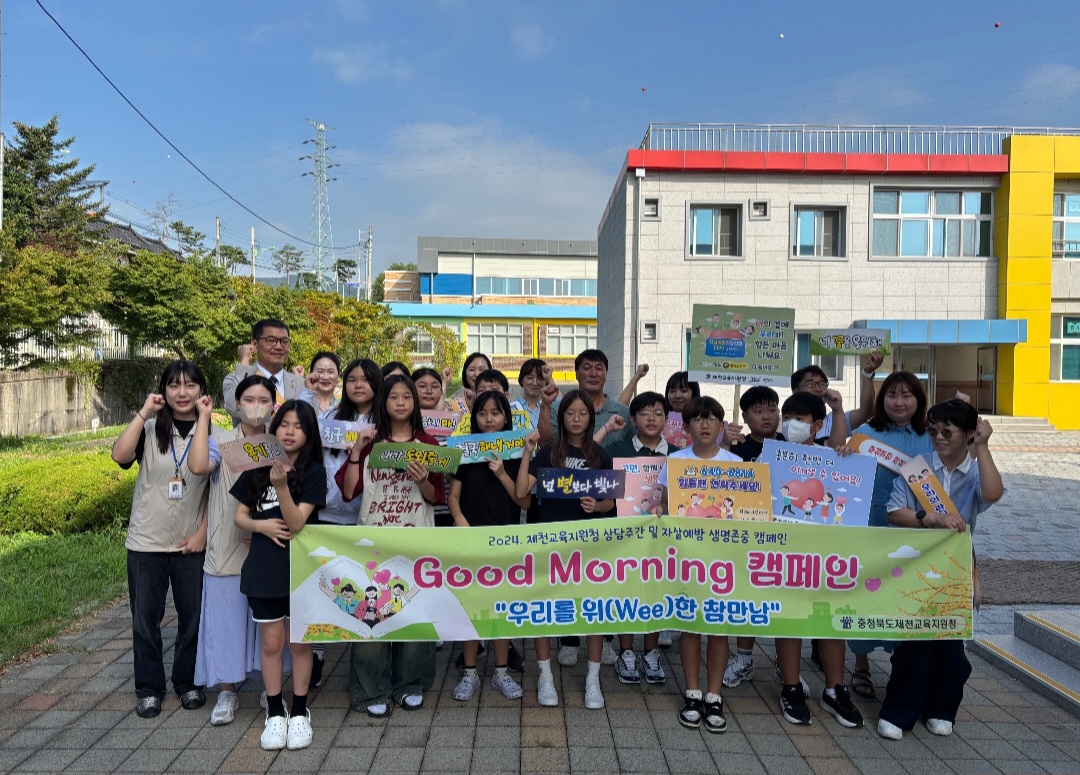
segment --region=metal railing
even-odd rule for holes
[[[118,328],[99,319],[95,321],[98,331],[94,344],[58,347],[31,339],[14,347],[12,352],[0,352],[0,368],[14,368],[27,361],[35,360],[53,363],[63,360],[83,359],[101,361],[164,356],[168,353],[161,348],[144,345],[131,346],[127,336]]]
[[[649,127],[640,146],[642,150],[784,152],[817,153],[972,155],[996,155],[1002,153],[1002,141],[1010,135],[1080,135],[1080,129],[1052,128],[841,125],[775,125],[688,123],[652,123]]]

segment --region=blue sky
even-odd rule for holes
[[[359,0],[175,0],[171,2],[41,0],[73,37],[140,109],[183,151],[246,206],[290,233],[307,239],[311,214],[310,164],[297,158],[311,152],[309,117],[328,123],[335,180],[329,186],[334,245],[355,245],[360,229],[374,228],[375,272],[392,261],[415,261],[417,235],[592,239],[626,150],[639,144],[649,122],[864,123],[1080,127],[1080,56],[1074,37],[1080,26],[1080,4],[949,0],[887,4],[860,2],[617,2],[613,0],[531,3],[459,0],[381,4]],[[213,237],[215,214],[223,221],[223,241],[246,248],[252,225],[263,253],[292,240],[253,219],[203,180],[115,94],[33,1],[3,5],[2,120],[5,134],[13,120],[39,125],[58,112],[63,135],[76,135],[75,156],[98,165],[94,177],[110,180],[107,200],[114,216],[144,225],[156,204],[173,193],[178,217]]]

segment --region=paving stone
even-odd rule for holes
[[[472,759],[473,747],[465,746],[452,748],[427,746],[425,750],[421,768],[421,772],[452,773],[462,773],[469,772]]]
[[[105,734],[107,730],[80,726],[60,731],[45,745],[49,748],[87,750]]]
[[[802,757],[794,756],[759,755],[759,759],[767,775],[799,775],[812,773],[811,769]]]
[[[569,752],[566,748],[555,747],[551,748],[524,748],[521,752],[521,772],[526,773],[565,773],[570,772],[570,757]]]
[[[889,758],[867,758],[849,757],[855,767],[864,775],[905,775],[906,771],[899,761]]]
[[[343,748],[331,747],[321,765],[321,771],[329,773],[360,772],[367,772],[375,756],[376,748]]]
[[[43,728],[62,729],[74,723],[83,715],[84,711],[72,710],[49,710],[42,713],[27,726],[30,728]]]
[[[407,749],[403,748],[386,748],[380,747],[377,751],[371,768],[374,773],[418,773],[423,759],[424,749],[420,748]]]
[[[179,749],[158,749],[142,748],[135,751],[117,767],[116,772],[157,773],[163,773],[183,751]]]
[[[312,746],[301,750],[281,750],[268,770],[269,773],[310,773],[317,772],[328,754],[328,748]]]
[[[960,759],[952,758],[943,758],[942,761],[952,770],[960,775],[975,775],[985,773],[999,773],[1000,771],[990,762],[980,757],[965,757]]]
[[[156,730],[152,728],[114,728],[101,737],[94,745],[95,748],[122,749],[134,750],[143,744],[146,739]]]
[[[506,747],[474,748],[472,758],[472,767],[477,770],[512,772],[518,771],[520,767],[521,750],[518,746]]]
[[[0,772],[5,772],[9,770],[13,770],[23,761],[34,753],[34,749],[0,749]]]
[[[815,775],[860,775],[859,771],[847,758],[821,757],[807,757],[805,761]]]
[[[660,774],[669,772],[666,759],[662,751],[658,749],[640,749],[618,748],[617,755],[619,766],[618,771],[622,773],[643,773]]]
[[[59,772],[65,769],[84,753],[77,750],[51,749],[45,749],[37,751],[17,765],[17,771],[22,772]]]
[[[56,735],[56,730],[50,729],[42,729],[26,728],[16,732],[3,742],[3,748],[24,748],[37,749],[44,745]]]
[[[132,752],[120,749],[94,749],[85,752],[68,767],[66,771],[91,773],[98,772],[113,772]]]
[[[748,739],[755,752],[760,757],[767,755],[781,757],[801,757],[800,751],[786,735],[780,734],[749,734]],[[768,764],[765,769],[769,769]]]
[[[604,748],[613,747],[614,743],[611,730],[607,727],[576,727],[568,725],[566,732],[568,747],[572,749],[577,748],[599,747]]]
[[[618,765],[617,756],[614,747],[604,748],[576,748],[571,747],[569,751],[571,772],[602,772],[609,773],[617,771]]]

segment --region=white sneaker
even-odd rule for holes
[[[604,708],[604,697],[599,683],[587,683],[585,688],[584,701],[584,708],[596,710]]]
[[[523,692],[522,688],[513,677],[507,673],[501,676],[497,675],[493,676],[491,683],[505,698],[513,700],[519,699],[523,696]]]
[[[306,710],[305,715],[300,717],[293,717],[288,720],[287,729],[287,748],[290,750],[296,750],[305,748],[311,745],[313,737],[312,727],[310,721],[310,710]]]
[[[547,707],[554,707],[559,705],[559,698],[552,679],[550,676],[541,675],[537,688],[537,700],[539,705]]]
[[[661,630],[658,637],[658,646],[666,648],[671,646],[673,642],[673,632],[669,630]]]
[[[465,673],[453,691],[452,695],[454,700],[461,701],[467,701],[471,700],[476,690],[480,685],[480,679],[474,674]]]
[[[289,720],[287,716],[267,716],[264,723],[264,729],[260,738],[260,745],[263,750],[280,750],[286,747],[288,738]]]
[[[746,663],[741,662],[737,657],[731,657],[727,664],[723,680],[724,687],[732,688],[736,687],[742,683],[751,680],[754,676],[754,668],[753,661]]]
[[[626,649],[619,657],[616,662],[616,673],[620,681],[625,684],[638,684],[640,680],[637,664],[636,656],[631,649]]]
[[[235,711],[238,709],[239,703],[237,694],[233,691],[224,690],[219,692],[217,700],[210,717],[210,724],[216,726],[230,724],[234,719]]]
[[[953,732],[953,722],[945,720],[939,719],[928,718],[925,723],[927,730],[935,735],[944,736],[950,736]]]
[[[578,647],[574,646],[560,646],[557,658],[558,664],[565,667],[570,667],[575,666],[578,662]]]
[[[879,718],[877,726],[877,731],[880,737],[892,740],[901,740],[903,737],[903,730],[884,719]]]
[[[261,693],[259,702],[260,706],[264,711],[268,710],[267,692],[264,689]]]
[[[618,657],[614,647],[614,641],[610,641],[606,639],[603,642],[601,660],[601,664],[607,666],[615,665]]]

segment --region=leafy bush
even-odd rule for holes
[[[23,531],[65,534],[76,533],[128,522],[137,469],[123,471],[105,454],[84,453],[59,453],[45,458],[5,466],[0,487],[0,534],[13,534]]]

